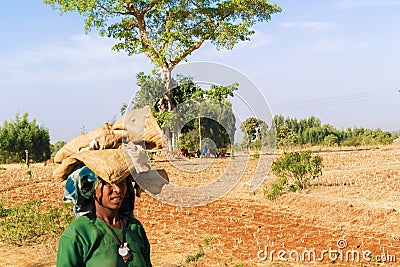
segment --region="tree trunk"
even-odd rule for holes
[[[172,82],[171,73],[173,68],[169,68],[168,66],[164,66],[160,68],[161,72],[161,75],[164,85],[165,92],[157,104],[158,109],[162,113],[168,111],[172,111],[175,107],[175,105],[172,100],[173,93],[172,90]],[[164,134],[167,138],[168,147],[168,151],[173,151],[174,149],[175,141],[174,143],[175,133],[173,129],[172,133],[168,128],[164,129]]]
[[[161,72],[161,77],[164,84],[165,93],[164,93],[162,97],[159,101],[157,105],[160,112],[162,113],[166,111],[171,111],[174,109],[175,105],[173,102],[172,97],[173,92],[172,91],[172,80],[171,75],[172,69],[167,66],[164,66],[160,68]]]

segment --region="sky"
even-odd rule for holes
[[[258,24],[254,27],[255,33],[248,42],[239,43],[233,50],[217,50],[208,42],[186,59],[186,64],[205,62],[225,66],[251,81],[258,92],[252,98],[262,98],[271,114],[300,119],[315,116],[324,124],[330,124],[339,129],[350,127],[380,128],[386,131],[400,131],[400,16],[400,0],[310,0],[306,1],[292,0],[271,1],[282,8],[282,13],[274,14],[269,22]],[[124,52],[110,51],[115,40],[99,37],[95,31],[86,34],[83,27],[83,18],[76,14],[61,15],[39,0],[5,1],[0,8],[0,22],[2,26],[2,36],[0,46],[0,123],[14,119],[17,114],[28,113],[31,120],[36,119],[37,123],[49,129],[52,144],[60,140],[69,141],[83,131],[89,131],[120,117],[121,103],[129,103],[137,90],[136,74],[141,71],[149,74],[154,67],[144,55],[127,56]],[[212,70],[203,67],[203,74],[212,76]]]

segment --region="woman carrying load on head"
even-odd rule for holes
[[[95,173],[93,165],[79,168],[69,175],[65,189],[64,200],[71,199],[74,203],[74,211],[78,217],[64,232],[59,241],[57,257],[57,267],[70,266],[91,266],[95,267],[102,266],[132,266],[143,267],[152,266],[150,259],[150,245],[143,227],[141,223],[133,217],[133,210],[134,192],[130,172],[113,170],[115,166],[107,160],[98,161],[103,163],[102,167],[110,165],[105,167],[106,171]],[[94,156],[104,152],[96,151],[89,156]],[[105,153],[110,152],[103,149]]]

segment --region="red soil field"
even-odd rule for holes
[[[146,194],[136,200],[135,215],[144,225],[152,247],[152,261],[154,266],[187,266],[186,259],[200,251],[205,255],[188,266],[380,266],[400,266],[400,144],[395,145],[357,148],[312,148],[317,154],[322,156],[324,167],[322,176],[312,182],[311,186],[301,192],[283,194],[273,201],[267,200],[261,187],[253,193],[249,193],[248,186],[258,164],[264,164],[258,160],[251,160],[244,156],[235,158],[246,163],[243,175],[237,186],[224,197],[205,205],[193,207],[178,207],[166,204]],[[0,198],[3,202],[18,204],[30,199],[38,199],[49,205],[61,206],[63,185],[52,178],[52,173],[56,166],[45,166],[39,163],[30,167],[33,177],[28,177],[25,166],[17,165],[1,165],[7,169],[0,171]],[[167,159],[157,155],[152,163],[155,168],[164,168],[169,175],[171,183],[190,187],[204,185],[220,177],[233,158],[213,159],[206,169],[193,172],[185,171],[179,168],[176,163],[202,164],[201,159]],[[0,243],[1,266],[55,266],[57,240],[50,240],[43,244],[33,244],[18,246]],[[274,178],[269,174],[263,185],[273,182]]]

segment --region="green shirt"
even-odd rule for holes
[[[118,253],[118,248],[119,242],[104,221],[98,219],[92,215],[87,216],[82,216],[75,220],[64,232],[59,241],[57,257],[57,267],[70,267],[74,266],[78,267],[97,267],[101,266],[108,267],[145,267],[152,266],[150,260],[150,245],[143,227],[140,222],[132,217],[130,217],[130,222],[126,230],[126,240],[133,256],[131,260],[126,263],[123,262],[122,258]],[[117,234],[122,241],[122,230],[113,227],[113,229]]]

